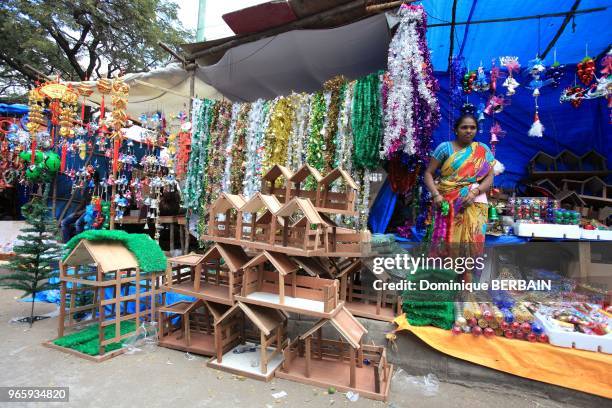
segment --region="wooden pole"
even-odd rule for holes
[[[356,362],[355,349],[351,346],[349,347],[350,359],[350,387],[355,389],[356,385]]]
[[[311,369],[311,336],[307,336],[305,340],[305,375],[308,379],[310,377]]]

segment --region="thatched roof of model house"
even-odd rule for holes
[[[64,261],[65,266],[78,266],[83,265],[96,264],[103,273],[120,270],[132,269],[138,267],[138,262],[134,256],[121,242],[111,241],[93,241],[81,240]]]
[[[302,335],[300,337],[302,340],[310,336],[320,328],[329,323],[335,328],[338,332],[352,347],[356,349],[360,348],[360,343],[363,335],[367,334],[367,331],[359,321],[343,306],[332,318],[325,318],[318,321],[312,328]]]
[[[222,322],[240,311],[242,311],[249,320],[262,332],[267,336],[275,329],[281,325],[287,319],[287,315],[282,311],[278,309],[267,308],[262,306],[252,305],[247,305],[241,302],[238,302],[221,316],[214,324],[218,324]]]
[[[158,272],[165,271],[167,262],[166,257],[156,241],[146,234],[132,234],[119,230],[89,230],[77,235],[65,244],[66,254],[62,262],[68,266],[76,266],[95,263],[105,272],[129,268],[139,267],[142,273]]]
[[[275,195],[268,195],[257,192],[239,209],[244,213],[253,212],[257,211],[263,207],[269,209],[273,214],[281,208],[281,204]]]
[[[300,268],[298,266],[290,257],[283,253],[272,252],[264,251],[252,259],[243,266],[245,269],[251,267],[259,265],[267,261],[271,263],[273,266],[280,274],[285,275],[295,272]]]

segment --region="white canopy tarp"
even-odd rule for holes
[[[192,72],[185,71],[180,63],[172,63],[166,66],[144,73],[129,73],[124,76],[124,81],[130,85],[127,112],[130,118],[137,119],[143,113],[152,112],[160,110],[169,113],[177,113],[182,110],[187,111],[191,109],[190,94],[190,85]],[[201,79],[201,69],[197,68],[194,89],[194,96],[199,98],[222,99],[223,95]],[[88,99],[97,102],[91,106],[97,106],[101,100],[101,96],[96,87],[96,81],[89,81],[85,82],[92,85],[94,92]],[[106,95],[105,100],[106,110],[110,112],[111,98]]]

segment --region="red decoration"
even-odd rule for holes
[[[67,145],[65,142],[62,146],[61,151],[61,157],[60,172],[62,172],[63,173],[65,171],[67,154]]]
[[[121,141],[118,137],[114,139],[112,163],[114,173],[118,171],[119,159],[119,152],[121,144]]]
[[[581,62],[577,64],[577,73],[578,77],[583,84],[588,86],[593,80],[595,76],[595,62],[592,58],[587,56]]]

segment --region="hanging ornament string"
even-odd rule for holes
[[[305,93],[299,94],[295,93],[291,95],[292,101],[295,111],[294,120],[289,142],[288,141],[286,167],[294,171],[298,169],[303,165],[305,158],[304,142],[308,133],[308,122],[310,106],[310,95]]]
[[[379,85],[380,85],[380,73],[373,73],[356,81],[354,88],[351,122],[351,126],[353,134],[353,161],[356,167],[374,169],[379,165],[379,149],[382,133],[382,112]]]
[[[337,166],[342,167],[350,173],[352,172],[352,154],[353,142],[352,144],[351,112],[353,100],[353,93],[355,85],[355,81],[353,81],[344,85],[344,96],[340,113],[338,117],[338,127],[337,138],[339,142],[336,152],[336,156],[334,160]]]

